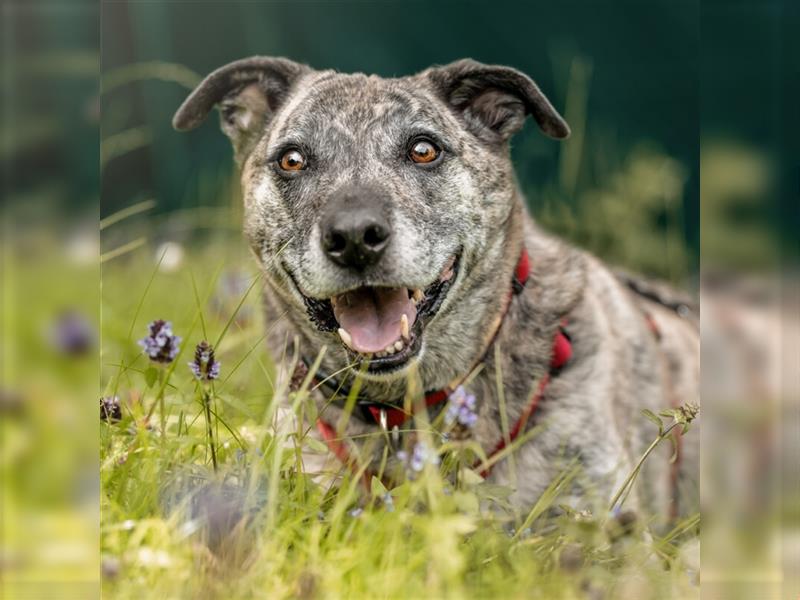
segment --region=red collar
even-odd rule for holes
[[[569,338],[564,331],[562,322],[554,337],[549,372],[541,379],[529,403],[507,436],[500,440],[488,456],[490,458],[502,451],[507,445],[514,441],[523,430],[536,410],[552,375],[564,366],[571,359],[572,347]],[[376,424],[381,424],[382,415],[385,419],[384,426],[388,429],[400,426],[413,416],[398,407],[364,401],[360,403],[363,414]],[[522,292],[530,276],[530,261],[527,250],[523,248],[516,266],[510,291],[507,298],[505,309],[487,346],[487,351],[491,346],[514,296]],[[344,463],[351,463],[351,455],[331,424],[320,418],[317,421],[317,429],[332,452]],[[425,393],[425,407],[435,406],[446,401],[458,385]],[[480,470],[484,477],[489,474],[490,468]]]

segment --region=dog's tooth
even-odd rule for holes
[[[409,335],[409,324],[407,315],[403,314],[400,321],[401,330],[401,334],[404,339],[408,340],[410,336]]]
[[[394,348],[397,352],[401,351],[404,347],[404,344],[402,340],[397,340],[394,344]]]
[[[395,350],[394,346],[395,345],[391,344],[385,348],[385,352],[388,354],[394,354]]]
[[[344,344],[348,347],[352,349],[352,339],[350,334],[343,328],[339,328],[337,332],[341,339]]]
[[[376,353],[376,357],[381,358],[385,356],[385,352],[381,351],[380,351]]]
[[[413,292],[412,297],[415,303],[415,304],[420,302],[423,298],[424,296],[423,292],[420,288],[416,288]]]

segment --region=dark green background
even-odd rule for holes
[[[798,111],[785,101],[798,95],[796,63],[800,3],[780,0],[643,2],[597,1],[491,3],[397,2],[103,2],[101,12],[94,1],[76,2],[65,5],[16,3],[11,26],[4,29],[4,91],[6,195],[14,205],[32,213],[55,210],[71,216],[96,210],[99,196],[103,216],[148,197],[157,200],[154,216],[203,205],[229,206],[238,202],[229,185],[233,166],[227,140],[219,133],[215,118],[188,135],[172,131],[169,119],[189,90],[174,82],[144,77],[99,96],[97,66],[110,77],[128,66],[152,61],[184,65],[199,76],[228,61],[256,53],[288,56],[316,67],[400,75],[465,56],[516,66],[533,76],[561,111],[568,103],[571,70],[576,64],[587,67],[585,136],[576,188],[563,190],[558,173],[560,157],[575,139],[562,144],[546,139],[531,124],[513,140],[513,152],[521,182],[537,216],[549,226],[602,255],[637,268],[637,257],[626,251],[606,252],[610,238],[625,239],[636,233],[612,226],[601,241],[577,230],[595,219],[588,193],[607,186],[633,151],[643,143],[663,156],[675,159],[685,171],[679,215],[654,215],[649,232],[656,238],[670,231],[680,235],[689,264],[678,270],[690,275],[699,265],[699,141],[721,139],[745,144],[767,162],[781,156],[779,185],[753,198],[724,197],[720,223],[725,244],[714,255],[739,246],[737,227],[754,225],[768,237],[778,230],[791,243],[798,214],[797,138],[786,134],[782,123],[796,123]],[[103,165],[98,195],[98,142],[138,127],[148,134],[148,142]],[[543,205],[563,207],[571,219],[542,214]],[[623,199],[633,213],[643,208],[634,196]]]
[[[698,234],[697,211],[699,25],[697,2],[448,3],[440,2],[144,3],[105,3],[103,13],[102,68],[104,73],[134,62],[163,61],[184,64],[201,75],[231,60],[252,54],[283,55],[316,67],[375,73],[385,76],[403,75],[462,57],[512,65],[533,76],[559,109],[564,109],[572,61],[578,59],[589,65],[586,144],[584,152],[624,154],[628,148],[645,139],[654,143],[666,154],[679,160],[689,171],[684,197],[683,236],[696,249]],[[232,167],[227,139],[219,133],[215,117],[197,131],[182,136],[169,129],[170,118],[187,91],[173,83],[146,81],[125,86],[104,98],[104,136],[144,123],[152,129],[153,144],[107,165],[103,180],[103,214],[110,213],[145,195],[156,196],[161,211],[205,202],[197,194],[195,180],[199,172],[227,173]],[[530,196],[556,176],[559,144],[542,137],[531,124],[512,145],[521,180]],[[604,177],[592,161],[585,161],[578,180],[584,188]]]
[[[62,12],[69,17],[69,27],[32,3],[20,5],[3,47],[10,59],[5,81],[14,102],[7,109],[12,157],[4,156],[7,172],[13,174],[13,197],[52,196],[70,215],[97,207],[98,142],[134,128],[147,130],[149,142],[102,166],[100,212],[105,216],[147,197],[158,201],[154,216],[206,205],[229,206],[238,201],[227,182],[233,173],[230,148],[213,117],[197,131],[180,135],[170,128],[171,115],[189,90],[171,81],[141,78],[98,97],[96,48],[100,48],[101,73],[109,76],[130,65],[152,61],[181,64],[199,75],[231,60],[256,53],[284,55],[317,67],[400,75],[465,56],[512,65],[529,73],[562,111],[569,101],[571,68],[576,64],[590,67],[586,88],[586,134],[576,189],[562,189],[558,171],[561,154],[575,139],[562,144],[543,138],[531,123],[512,143],[520,179],[536,215],[554,230],[606,257],[638,269],[636,252],[607,251],[611,238],[662,237],[669,231],[679,234],[689,260],[682,273],[696,273],[699,262],[700,135],[748,144],[769,160],[783,150],[780,192],[786,200],[763,212],[767,198],[723,200],[733,225],[758,221],[770,231],[785,230],[791,240],[797,215],[797,161],[790,158],[797,139],[783,133],[781,120],[796,119],[797,112],[780,99],[797,96],[798,78],[790,58],[796,51],[798,4],[779,0],[630,2],[585,0],[564,2],[471,3],[465,2],[103,2],[98,33],[95,2],[76,2]],[[678,162],[685,171],[679,215],[655,215],[647,232],[610,227],[601,241],[576,230],[594,220],[587,192],[607,187],[632,152],[643,143]],[[565,207],[573,224],[555,215],[544,216],[542,205]],[[624,200],[633,212],[642,209],[634,196]],[[68,175],[61,180],[41,176],[44,171]],[[724,235],[730,248],[738,245],[736,234]],[[656,274],[675,273],[658,267]]]

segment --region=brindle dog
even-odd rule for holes
[[[543,133],[557,140],[569,136],[569,127],[530,77],[514,69],[462,60],[406,77],[390,78],[316,70],[283,58],[253,57],[231,63],[211,73],[191,94],[176,113],[173,124],[179,131],[197,127],[215,106],[220,109],[222,129],[232,142],[241,175],[245,208],[244,230],[266,280],[265,302],[271,349],[280,357],[290,341],[289,367],[296,358],[310,362],[325,348],[319,372],[338,375],[337,385],[360,378],[359,402],[402,407],[411,376],[420,390],[439,390],[466,380],[465,390],[476,397],[477,418],[467,433],[488,453],[504,437],[501,409],[509,426],[522,418],[543,377],[551,377],[526,428],[541,426],[508,459],[500,460],[489,475],[495,482],[513,484],[515,502],[529,507],[565,465],[576,459],[583,467],[567,500],[578,506],[603,506],[655,436],[654,428],[640,410],[656,411],[698,399],[699,339],[695,310],[671,291],[611,272],[601,261],[540,229],[528,214],[513,171],[508,141],[531,114]],[[682,440],[680,462],[671,465],[669,443],[649,458],[630,503],[656,515],[697,508],[697,441],[691,433]],[[351,446],[378,461],[391,436],[381,435],[381,424],[357,407],[346,428],[347,435],[377,433]],[[553,339],[562,327],[571,344],[570,360],[554,373],[550,368]],[[329,423],[337,423],[343,407],[341,397],[329,401],[334,390],[322,385],[316,401]],[[524,249],[530,259],[530,274],[513,294],[514,273]]]

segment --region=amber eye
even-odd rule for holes
[[[279,163],[280,168],[285,171],[300,171],[306,167],[306,160],[302,153],[296,149],[292,149],[285,152],[280,158]]]
[[[431,163],[439,157],[441,150],[431,142],[427,140],[419,140],[414,142],[409,152],[409,157],[414,163],[422,164]]]

